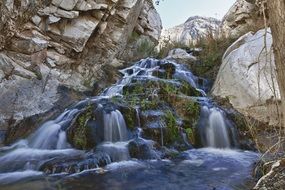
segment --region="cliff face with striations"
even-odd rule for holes
[[[36,115],[43,114],[51,116],[65,106],[69,105],[72,99],[82,97],[82,91],[92,93],[114,79],[115,68],[113,63],[116,58],[128,60],[137,47],[127,50],[132,32],[138,33],[138,38],[146,38],[149,42],[157,44],[162,29],[160,18],[153,6],[151,0],[23,0],[5,0],[0,2],[1,15],[0,30],[0,53],[0,127],[1,133],[14,133],[14,128],[33,124],[39,120],[32,117]],[[127,55],[122,56],[123,52]]]

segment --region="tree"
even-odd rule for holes
[[[285,0],[267,0],[269,18],[273,39],[273,45],[276,68],[277,78],[281,97],[281,114],[283,115],[282,124],[285,129]]]

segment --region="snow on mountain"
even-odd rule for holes
[[[172,28],[167,29],[163,29],[162,32],[160,39],[160,44],[159,42],[160,47],[169,42],[182,44],[187,45],[194,43],[195,44],[200,37],[204,36],[209,32],[216,33],[220,30],[219,29],[221,22],[218,20],[214,18],[203,17],[199,16],[193,16],[195,17],[191,17],[184,23],[179,25]]]

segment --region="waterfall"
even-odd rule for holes
[[[116,110],[117,111],[112,111],[111,113],[107,114],[104,115],[104,140],[109,142],[113,142],[124,141],[128,140],[127,129],[125,121],[123,116],[120,111]]]
[[[220,111],[213,109],[209,117],[209,126],[206,133],[207,133],[207,135],[208,143],[207,141],[208,146],[212,147],[223,148],[229,148],[230,146],[229,136],[227,127],[225,124],[224,118]]]
[[[136,113],[136,117],[138,125],[138,128],[141,128],[141,123],[139,113],[139,109],[137,106],[135,109]]]
[[[153,59],[145,59],[128,68],[119,71],[124,75],[122,79],[112,86],[108,88],[99,96],[83,100],[74,105],[65,111],[55,119],[45,123],[26,139],[18,142],[8,147],[0,148],[0,179],[4,176],[3,172],[12,172],[9,176],[17,175],[24,170],[23,174],[30,175],[28,170],[41,170],[47,172],[41,168],[43,164],[47,164],[45,167],[49,173],[59,173],[68,170],[74,172],[78,172],[89,168],[100,167],[104,167],[96,153],[102,153],[103,163],[109,164],[112,161],[124,161],[130,159],[129,146],[129,136],[125,120],[122,114],[119,110],[120,106],[109,100],[114,96],[123,96],[123,87],[137,81],[145,82],[145,80],[156,81],[160,81],[178,86],[183,85],[182,81],[186,82],[201,93],[202,95],[206,95],[203,88],[198,83],[199,78],[195,76],[187,69],[175,63],[171,62],[175,67],[175,73],[173,77],[175,80],[156,77],[154,71],[163,71],[163,64],[168,64],[168,61],[161,61]],[[231,141],[229,128],[222,111],[210,103],[209,99],[205,98],[207,104],[202,105],[202,110],[199,128],[204,146],[220,148],[230,148]],[[89,105],[92,105],[92,119],[87,120],[85,117],[84,122],[90,133],[89,139],[96,141],[94,149],[88,152],[73,149],[67,141],[67,134],[70,126],[72,127],[77,124],[77,116],[87,110]],[[159,124],[160,139],[156,139],[161,142],[161,146],[167,145],[167,134],[164,130],[166,129],[166,125],[162,120]],[[145,124],[145,120],[140,120],[140,112],[139,107],[136,108],[137,128],[136,138],[141,139],[142,128]],[[138,144],[138,147],[144,152],[152,148],[143,144]],[[188,138],[184,132],[182,134],[185,144],[187,144]],[[160,117],[162,114],[156,114],[155,117]],[[71,132],[77,132],[76,130]]]
[[[219,109],[215,107],[209,107],[209,105],[205,106],[203,106],[201,110],[201,114],[199,127],[203,144],[207,147],[224,148],[230,148],[231,146],[230,138],[230,134],[229,130],[230,126],[227,126],[225,120],[222,110]]]
[[[69,146],[66,139],[66,133],[62,128],[64,125],[69,124],[74,117],[78,112],[77,108],[72,110],[70,110],[66,111],[54,120],[46,122],[33,134],[28,139],[29,144],[28,142],[30,148],[39,149],[64,149],[69,147]]]

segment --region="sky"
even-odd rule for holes
[[[195,15],[201,16],[212,17],[220,19],[224,18],[223,17],[234,3],[237,0],[161,0],[160,4],[156,7],[161,17],[163,25],[163,28],[169,28],[183,23],[191,16],[197,16]]]

